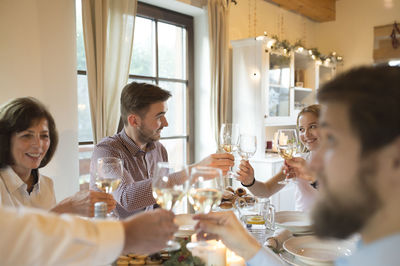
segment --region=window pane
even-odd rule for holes
[[[143,83],[156,84],[155,80],[151,79],[145,79],[133,78],[129,78],[128,81],[128,83],[130,83],[134,81],[139,83]]]
[[[162,137],[175,136],[179,136],[186,135],[186,84],[175,82],[170,82],[160,81],[159,86],[162,88],[171,92],[172,96],[168,101],[168,112],[166,113],[166,117],[168,121],[169,126],[163,129],[161,135]]]
[[[133,50],[130,68],[130,74],[136,75],[155,76],[155,60],[155,22],[149,19],[144,18],[136,16],[135,23],[134,39]]]
[[[180,164],[186,164],[186,139],[161,139],[160,142],[164,145],[167,150],[168,154],[168,158],[169,162]]]
[[[78,118],[78,138],[79,142],[93,141],[93,136],[92,131],[90,111],[89,100],[87,80],[87,75],[78,75]]]
[[[80,70],[86,70],[86,63],[85,52],[83,35],[82,16],[81,0],[76,0],[76,19],[77,45],[77,69]]]
[[[167,78],[186,79],[186,29],[173,25],[165,23],[158,22],[158,43],[159,65],[159,76],[162,77]]]

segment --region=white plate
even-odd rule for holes
[[[307,266],[309,265],[305,263],[300,260],[293,255],[288,252],[283,250],[279,254],[280,257],[287,263],[294,266]]]
[[[321,240],[314,236],[304,236],[298,237],[291,238],[285,241],[283,245],[284,249],[293,255],[299,260],[307,264],[312,265],[333,265],[334,261],[339,257],[346,256],[350,256],[355,248],[355,242],[346,240]]]
[[[288,230],[294,233],[310,232],[311,230],[311,220],[308,214],[303,212],[291,211],[282,211],[280,212],[276,212],[275,217],[275,224],[280,227]]]

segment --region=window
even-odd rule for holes
[[[192,17],[138,2],[137,14],[135,22],[135,28],[133,50],[128,82],[136,81],[156,84],[172,93],[172,97],[168,102],[168,109],[167,116],[169,127],[163,129],[160,142],[167,148],[170,161],[184,164],[189,163],[193,160],[193,149],[194,145],[193,138],[194,127],[192,107],[193,101],[193,21]],[[86,73],[81,13],[81,0],[76,0],[77,30],[78,86],[79,144],[93,144],[93,139],[91,127],[89,102]],[[90,157],[90,153],[86,151],[81,153],[80,162]],[[80,172],[81,176],[85,171],[84,169]]]

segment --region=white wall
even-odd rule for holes
[[[400,0],[341,0],[336,2],[336,21],[321,23],[316,26],[316,35],[317,45],[322,53],[327,53],[330,51],[335,50],[344,57],[344,64],[343,68],[346,69],[360,65],[373,63],[373,28],[380,25],[393,24],[395,20],[400,23]]]
[[[267,32],[268,36],[277,35],[281,40],[286,39],[293,44],[298,40],[305,38],[303,44],[307,47],[311,47],[315,46],[315,27],[317,23],[295,13],[286,10],[263,0],[239,0],[237,5],[231,4],[230,9],[229,32],[229,40],[235,40],[259,36]],[[253,10],[255,6],[257,10]],[[254,17],[257,20],[254,22]]]
[[[79,190],[78,178],[77,99],[76,64],[75,1],[69,0],[0,0],[0,103],[2,104],[15,97],[30,96],[36,97],[46,105],[55,118],[60,139],[57,151],[52,161],[41,172],[53,178],[58,201]]]

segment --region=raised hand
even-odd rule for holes
[[[167,241],[173,238],[173,234],[178,230],[178,226],[174,224],[174,215],[171,211],[167,211],[162,209],[156,209],[158,210],[141,213],[136,215],[122,222],[125,230],[125,238],[124,253],[150,254],[158,251],[162,249],[166,246]]]
[[[242,184],[247,185],[252,183],[254,179],[254,170],[250,164],[248,160],[241,160],[241,162],[239,166],[239,170],[237,172],[237,177],[241,182]]]
[[[208,156],[202,160],[198,163],[192,166],[205,166],[217,168],[221,169],[223,175],[226,175],[227,173],[234,164],[234,157],[232,154],[226,153],[216,153]]]
[[[107,194],[107,193],[89,190],[85,190],[78,192],[72,196],[68,197],[55,206],[51,211],[59,213],[71,213],[76,214],[81,216],[92,217],[94,216],[94,203],[99,202],[103,202],[107,203],[108,211],[113,210],[116,206],[116,202],[111,194]]]

